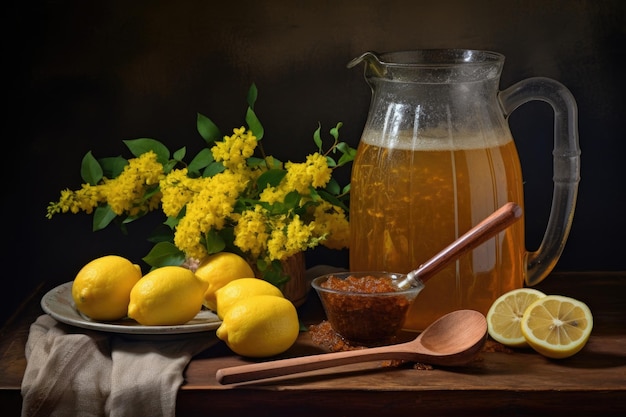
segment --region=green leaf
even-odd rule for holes
[[[205,169],[202,174],[203,177],[212,177],[219,173],[223,172],[225,169],[224,165],[221,162],[215,161],[209,164]]]
[[[177,165],[177,161],[172,159],[173,160],[168,160],[168,161],[162,164],[163,169],[163,173],[167,174]]]
[[[336,195],[340,194],[340,186],[338,182],[337,182],[335,178],[331,178],[327,185],[325,189],[330,193],[334,195]]]
[[[98,206],[94,211],[92,229],[94,232],[105,228],[118,216],[111,208],[108,204],[105,206]]]
[[[289,214],[292,210],[293,208],[292,207],[288,207],[285,203],[280,201],[275,202],[269,206],[269,214],[272,216],[285,215]]]
[[[107,157],[99,159],[98,161],[103,171],[103,175],[110,179],[117,178],[128,164],[128,160],[120,156],[115,157]]]
[[[210,149],[204,148],[192,159],[188,166],[188,173],[192,173],[195,174],[200,175],[202,169],[208,166],[214,161],[213,155]]]
[[[253,108],[258,96],[258,91],[256,85],[253,83],[250,87],[247,96],[247,101],[248,105],[252,110]]]
[[[245,120],[249,128],[257,139],[259,142],[263,138],[264,134],[264,130],[262,125],[256,115],[254,111],[251,107],[248,107]]]
[[[275,260],[269,263],[262,259],[257,259],[257,268],[261,273],[263,279],[280,288],[284,284],[289,281],[290,277],[282,272],[282,264],[279,260]]]
[[[216,124],[207,117],[197,112],[197,131],[207,144],[211,144],[216,141],[221,140],[223,136]]]
[[[91,185],[95,185],[102,179],[103,175],[103,169],[93,155],[90,150],[82,159],[81,168],[81,176],[84,182]]]
[[[227,227],[219,231],[219,235],[221,236],[224,241],[226,245],[225,251],[229,251],[230,252],[235,253],[245,258],[245,255],[241,249],[234,244],[235,237],[234,228]]]
[[[326,191],[322,190],[318,190],[319,195],[325,200],[334,205],[340,207],[345,211],[348,212],[348,207],[340,200],[334,195]]]
[[[320,133],[321,131],[321,124],[318,123],[318,128],[314,131],[313,138],[314,142],[317,147],[319,152],[322,153],[323,151],[323,144]]]
[[[315,205],[321,198],[317,190],[313,186],[309,186],[309,189],[310,197],[314,203]]]
[[[249,157],[246,162],[249,167],[254,168],[261,166],[266,164],[266,160],[262,158],[254,157]]]
[[[156,140],[148,138],[139,138],[141,139],[127,140],[123,141],[128,148],[135,157],[138,157],[143,154],[149,151],[155,152],[157,156],[157,161],[162,164],[165,164],[170,158],[170,152],[168,148],[160,142]]]
[[[142,212],[140,212],[135,215],[131,216],[130,215],[125,218],[121,221],[121,224],[124,225],[128,224],[143,217],[148,213],[144,211]]]
[[[257,184],[258,190],[262,191],[269,185],[273,187],[278,186],[287,173],[286,171],[278,169],[270,169],[259,176],[257,180]]]
[[[343,154],[339,159],[338,166],[346,165],[345,164],[353,161],[356,155],[357,149],[350,147],[346,142],[341,142],[337,145],[337,149]]]
[[[141,200],[144,202],[148,200],[154,196],[156,194],[160,192],[160,186],[157,182],[157,184],[146,188],[146,190],[143,195]]]
[[[152,243],[164,242],[168,242],[173,243],[174,237],[174,233],[172,229],[163,223],[153,230],[148,237],[147,240]]]
[[[172,229],[174,229],[178,224],[180,220],[179,218],[169,216],[171,217],[168,217],[164,223],[164,224]],[[180,210],[183,212],[185,211],[185,206],[184,208]]]
[[[338,122],[335,128],[333,128],[330,130],[330,134],[336,139],[334,140],[338,140],[339,136],[339,130],[342,126],[343,124],[342,122]]]
[[[268,266],[268,265],[265,259],[263,258],[258,258],[256,262],[256,266],[259,271],[262,272],[266,270]]]
[[[301,198],[300,194],[296,191],[291,191],[285,196],[284,200],[284,204],[287,209],[293,209],[299,206],[299,203]]]
[[[169,242],[158,242],[142,260],[154,268],[173,265],[174,266],[182,265],[185,260],[185,254],[173,244]]]
[[[220,252],[224,249],[226,245],[224,239],[220,236],[218,232],[212,229],[205,235],[205,246],[209,254],[212,254]]]
[[[351,147],[345,142],[340,142],[336,144],[336,149],[343,153],[350,153],[351,151]]]
[[[186,147],[183,147],[173,153],[173,159],[177,161],[182,162],[186,154]]]
[[[344,153],[340,158],[338,162],[338,166],[342,166],[348,163],[353,161],[355,157],[355,153]]]
[[[259,205],[264,209],[270,211],[272,210],[272,205],[267,202],[262,201],[248,198],[242,198],[240,197],[237,201],[235,205],[236,212],[240,213],[249,208],[254,206]]]

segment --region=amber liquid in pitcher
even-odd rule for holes
[[[383,135],[366,133],[362,139],[353,165],[350,210],[351,233],[350,250],[350,268],[354,271],[373,271],[378,270],[406,273],[416,268],[508,201],[513,201],[523,206],[523,199],[521,169],[516,149],[511,136],[503,137],[455,138],[454,141],[438,138],[429,140],[425,134],[416,140],[410,135],[399,135],[383,147],[377,143]],[[493,301],[501,294],[523,286],[525,267],[524,223],[520,220],[503,232],[461,257],[430,279],[410,310],[405,329],[421,331],[444,314],[459,309],[474,309],[486,314]]]

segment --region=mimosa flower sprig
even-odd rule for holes
[[[314,152],[307,155],[304,162],[283,162],[265,153],[261,142],[265,132],[254,110],[258,90],[253,83],[248,93],[245,126],[234,128],[230,136],[222,135],[217,125],[206,116],[197,114],[197,130],[207,145],[187,163],[185,146],[172,153],[159,141],[147,138],[123,141],[134,157],[127,159],[121,156],[96,159],[90,151],[83,158],[81,167],[82,185],[78,190],[63,190],[59,200],[48,205],[47,217],[66,212],[93,214],[93,232],[103,229],[115,222],[126,232],[126,224],[141,218],[151,212],[161,211],[166,219],[162,227],[149,237],[154,246],[143,260],[153,268],[168,265],[181,265],[190,259],[198,261],[209,255],[223,251],[234,252],[244,257],[259,270],[263,278],[278,286],[288,279],[282,272],[281,261],[321,244],[334,250],[348,247],[349,223],[348,205],[350,184],[341,186],[332,175],[333,171],[352,162],[356,151],[344,142],[338,141],[341,122],[329,131],[332,141],[322,139],[320,126],[313,133]],[[330,142],[326,150],[323,142]]]

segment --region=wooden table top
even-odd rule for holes
[[[399,367],[387,367],[375,362],[333,368],[238,385],[221,385],[214,379],[217,369],[253,362],[234,355],[222,342],[192,359],[185,373],[186,380],[179,393],[177,401],[177,415],[184,416],[229,414],[263,416],[277,416],[295,413],[299,416],[355,416],[362,414],[381,416],[416,415],[441,416],[474,415],[509,415],[513,416],[558,414],[571,416],[626,415],[626,272],[561,272],[552,274],[537,288],[547,293],[571,296],[588,304],[594,316],[594,328],[586,347],[574,357],[560,360],[550,360],[530,350],[495,351],[486,349],[468,366],[452,368],[415,369],[411,364]],[[20,385],[26,365],[24,350],[30,324],[42,313],[39,302],[46,289],[42,288],[25,306],[18,318],[2,329],[0,344],[0,401],[5,415],[19,415],[21,407]],[[311,292],[306,303],[299,308],[299,315],[305,324],[318,324],[324,317],[316,295]],[[294,346],[281,357],[290,357],[321,353],[312,341],[308,333],[303,332]]]

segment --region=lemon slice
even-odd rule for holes
[[[586,304],[576,299],[557,295],[549,295],[537,300],[529,306],[522,317],[521,326],[522,333],[530,346],[538,352],[547,357],[557,359],[569,357],[580,351],[588,341],[593,325],[592,313]]]
[[[497,298],[491,306],[486,316],[489,335],[495,340],[507,346],[514,347],[527,347],[528,343],[522,333],[520,324],[524,313],[528,306],[540,298],[545,297],[544,293],[535,289],[523,288],[510,291]]]

